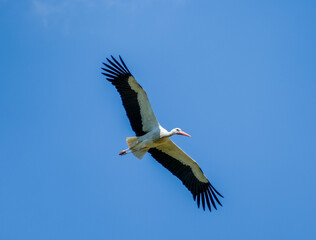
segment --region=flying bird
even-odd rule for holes
[[[137,137],[126,137],[128,148],[120,152],[119,155],[124,155],[131,152],[135,156],[140,159],[148,152],[162,165],[182,181],[182,182],[192,194],[194,199],[199,207],[202,202],[203,211],[206,205],[211,212],[211,205],[217,210],[216,202],[222,206],[217,196],[223,197],[212,185],[205,176],[197,163],[174,143],[170,139],[171,136],[176,135],[191,136],[179,128],[175,128],[170,131],[168,131],[161,126],[157,120],[151,106],[146,93],[142,87],[137,82],[119,55],[120,62],[111,55],[111,60],[107,58],[107,63],[103,63],[105,67],[102,74],[106,76],[108,81],[112,83],[120,94],[122,102],[130,122],[132,128]]]

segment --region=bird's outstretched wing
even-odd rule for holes
[[[123,105],[126,111],[128,117],[130,121],[132,128],[138,137],[146,133],[159,126],[159,124],[154,114],[149,101],[146,93],[143,89],[137,82],[129,71],[121,57],[119,57],[121,62],[117,61],[113,56],[111,56],[112,60],[107,58],[108,63],[103,63],[106,68],[102,68],[105,72],[101,73],[106,76],[108,81],[109,81],[115,86],[121,97]]]
[[[175,144],[169,139],[168,141],[161,145],[155,148],[151,148],[148,152],[161,164],[166,168],[173,174],[178,177],[193,195],[194,200],[197,200],[197,204],[199,208],[201,201],[204,211],[205,209],[205,201],[210,211],[211,211],[211,202],[214,208],[217,209],[215,201],[222,206],[217,196],[223,197],[211,184],[205,176],[197,163]]]

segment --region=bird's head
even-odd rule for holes
[[[183,131],[179,128],[173,128],[175,129],[171,129],[173,130],[171,131],[173,135],[183,135],[188,137],[192,137],[191,136]]]

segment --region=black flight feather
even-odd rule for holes
[[[106,68],[102,68],[103,72],[101,73],[106,76],[107,76],[107,80],[111,82],[115,87],[119,93],[124,107],[132,128],[137,136],[141,136],[147,133],[143,131],[141,117],[140,108],[137,97],[137,93],[131,87],[128,82],[129,77],[132,77],[132,75],[121,58],[120,59],[122,63],[121,65],[113,56],[112,61],[107,58],[108,63],[103,63]]]
[[[205,208],[205,200],[210,212],[211,210],[210,203],[210,199],[213,205],[216,210],[217,209],[213,198],[215,198],[216,202],[221,205],[216,195],[217,191],[213,193],[213,187],[208,181],[207,183],[199,181],[195,176],[190,166],[185,165],[176,159],[165,153],[155,148],[151,148],[148,152],[162,165],[170,171],[174,175],[179,178],[182,182],[192,194],[194,199],[197,203],[199,208],[201,202],[204,210]],[[223,195],[217,194],[221,197]]]

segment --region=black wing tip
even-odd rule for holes
[[[131,74],[124,61],[123,60],[119,54],[119,58],[121,62],[129,74]]]
[[[199,181],[194,174],[191,167],[183,164],[179,161],[158,149],[156,148],[151,148],[148,152],[152,155],[154,159],[167,169],[174,175],[179,178],[188,190],[192,193],[194,201],[196,201],[199,209],[201,204],[205,212],[206,205],[210,211],[212,210],[211,207],[212,206],[217,209],[215,202],[222,206],[215,194],[222,197],[216,190],[213,191],[214,188],[208,181],[206,182]],[[206,200],[206,204],[205,203]]]
[[[216,211],[217,209],[216,203],[221,206],[223,206],[216,195],[221,196],[219,197],[225,198],[209,183],[207,183],[199,193],[193,195],[194,200],[197,201],[198,208],[200,208],[201,203],[204,211],[205,211],[205,207],[206,205],[211,213],[212,211],[211,205],[212,206],[213,206]]]
[[[106,58],[107,62],[102,62],[102,64],[107,68],[102,68],[102,70],[108,73],[112,73],[111,74],[115,73],[117,76],[118,77],[132,76],[132,75],[124,62],[120,55],[119,56],[121,63],[115,59],[112,55],[110,55],[112,59]]]
[[[209,183],[211,188],[218,194],[216,195],[218,195],[223,198],[225,197],[217,191],[213,186],[211,183]]]

